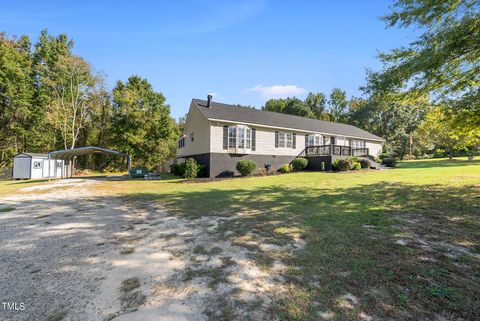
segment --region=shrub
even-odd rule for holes
[[[253,173],[255,170],[257,166],[257,165],[254,161],[248,160],[239,160],[241,161],[237,162],[236,167],[237,171],[243,176],[247,176]]]
[[[351,167],[351,160],[347,159],[336,159],[332,165],[334,169],[334,170],[341,171],[346,171],[350,169]]]
[[[360,170],[362,168],[360,163],[358,162],[353,162],[351,169],[354,170]]]
[[[383,159],[387,158],[391,158],[390,154],[388,153],[382,153],[379,155],[379,159],[383,160]]]
[[[367,159],[361,159],[359,163],[360,163],[362,169],[366,169],[370,168],[371,164],[371,161]]]
[[[185,173],[186,165],[186,163],[182,163],[180,164],[175,164],[171,165],[171,173],[175,175],[183,177]]]
[[[295,159],[294,159],[291,164],[294,171],[300,171],[305,169],[308,165],[308,160],[305,158],[299,157]]]
[[[360,159],[359,158],[354,156],[354,157],[347,158],[349,159],[353,162],[356,163],[354,162],[359,163],[360,161]]]
[[[185,168],[183,176],[187,179],[190,180],[196,179],[199,173],[202,168],[193,158],[189,158],[185,163]]]
[[[397,163],[395,159],[391,158],[386,158],[382,160],[382,165],[384,165],[388,167],[392,167],[390,168],[396,167],[396,163]]]
[[[278,170],[278,172],[283,173],[289,173],[291,170],[290,164],[283,164]]]

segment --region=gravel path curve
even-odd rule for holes
[[[231,240],[219,237],[218,226],[229,220],[241,219],[242,214],[226,217],[206,215],[193,220],[169,213],[160,204],[108,194],[106,190],[95,188],[99,181],[112,178],[62,180],[26,187],[13,195],[0,197],[0,208],[14,209],[0,212],[0,320],[51,321],[69,320],[74,321],[141,321],[266,320],[272,293],[280,293],[283,283],[281,272],[285,267],[279,262],[275,262],[269,271],[259,268],[251,258],[252,252],[247,248],[235,245]],[[249,241],[265,251],[291,250],[272,245]]]

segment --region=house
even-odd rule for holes
[[[257,167],[264,167],[267,163],[274,169],[280,168],[282,164],[290,163],[294,158],[301,156],[309,159],[309,170],[330,170],[335,159],[351,156],[364,157],[378,156],[382,149],[383,139],[373,134],[351,125],[307,118],[291,115],[266,111],[214,102],[209,94],[207,100],[193,99],[188,113],[183,133],[178,142],[176,156],[177,163],[193,158],[198,162],[206,166],[206,174],[211,177],[235,174],[237,161],[245,159],[256,161]]]
[[[14,156],[13,161],[13,172],[12,179],[28,179],[51,178],[60,178],[67,177],[69,171],[68,168],[69,166],[68,161],[57,159],[50,159],[48,154],[34,153],[21,153]]]

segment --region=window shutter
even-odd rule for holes
[[[228,149],[228,126],[223,126],[223,149]]]
[[[279,135],[278,131],[275,131],[275,148],[278,148],[278,140],[279,142],[278,133]]]
[[[305,149],[308,145],[308,135],[305,135]]]
[[[296,149],[296,133],[293,133],[293,137],[292,146],[293,149]]]
[[[251,139],[252,139],[251,143],[251,147],[252,151],[255,151],[256,149],[256,129],[253,128],[251,134],[252,135]]]

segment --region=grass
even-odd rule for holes
[[[161,181],[130,180],[101,182],[94,187],[119,196],[130,198],[132,203],[160,202],[176,215],[195,220],[204,216],[219,216],[232,218],[220,222],[216,231],[217,237],[247,249],[251,259],[263,268],[269,269],[275,260],[280,259],[288,267],[284,275],[286,291],[278,294],[271,306],[272,319],[291,320],[348,320],[375,319],[390,320],[477,319],[480,309],[480,230],[480,161],[452,160],[428,160],[400,162],[398,168],[394,170],[341,173],[297,173],[264,177],[251,177],[200,183],[187,183],[171,175],[163,176]],[[186,278],[206,277],[211,279],[210,288],[224,281],[225,272],[220,269],[187,270]],[[252,236],[264,244],[282,246],[301,240],[306,246],[296,251],[262,251],[252,242]],[[197,254],[210,254],[210,249],[198,247],[193,251]],[[231,263],[226,258],[225,267]]]
[[[283,245],[300,238],[306,241],[305,249],[282,256],[282,260],[289,268],[285,276],[288,290],[276,300],[272,307],[272,314],[283,320],[315,320],[327,316],[334,320],[356,320],[365,316],[383,319],[407,320],[412,319],[432,319],[436,317],[474,319],[480,309],[480,290],[476,285],[480,282],[480,161],[452,160],[429,160],[401,162],[396,170],[343,173],[298,173],[275,176],[242,178],[194,184],[186,184],[172,176],[162,181],[147,181],[107,182],[102,187],[136,201],[161,202],[173,212],[191,219],[196,219],[205,215],[231,216],[240,212],[247,214],[224,222],[217,228],[222,237],[242,245],[247,238],[247,232],[254,232],[264,243]],[[269,265],[268,253],[256,252],[252,248],[253,257],[259,265]],[[341,298],[346,295],[359,299],[352,302]]]
[[[41,184],[45,184],[46,180],[10,180],[8,181],[0,181],[0,196],[10,194],[16,192],[20,189],[24,187],[37,185]]]

